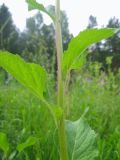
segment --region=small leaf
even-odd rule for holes
[[[17,149],[17,151],[21,152],[25,149],[29,147],[34,145],[37,141],[37,138],[31,136],[31,137],[28,138],[25,142],[18,145],[16,149]]]
[[[4,52],[0,51],[0,66],[7,71],[13,76],[22,84],[26,87],[36,95],[40,97],[41,98],[43,98],[43,93],[45,89],[46,75],[46,71],[40,66],[36,64],[32,63],[27,63],[21,58],[17,55],[14,55],[8,52]]]
[[[88,29],[83,31],[78,34],[78,36],[77,36],[70,41],[68,48],[64,53],[63,55],[62,66],[63,73],[66,75],[66,73],[72,69],[74,69],[78,68],[79,65],[77,64],[80,64],[81,56],[84,52],[90,45],[100,41],[111,36],[117,32],[118,31],[120,30],[112,29],[110,29],[106,28],[108,29],[102,28],[104,29]],[[75,67],[76,66],[78,67]]]
[[[39,3],[35,0],[26,0],[26,1],[28,4],[28,9],[31,10],[37,9],[45,13],[54,21],[55,18],[54,17],[44,6],[44,5]]]
[[[9,150],[9,145],[6,134],[1,132],[0,133],[0,148],[6,155]]]
[[[95,133],[83,119],[84,118],[80,118],[80,119],[74,122],[70,121],[66,121],[66,126],[67,140],[69,156],[69,160],[94,160],[94,158],[98,156],[98,151],[97,151],[95,143],[96,139],[96,135]]]

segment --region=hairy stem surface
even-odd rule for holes
[[[58,106],[62,107],[63,111],[64,111],[64,106],[63,93],[63,88],[62,71],[61,63],[62,61],[62,57],[63,51],[62,42],[61,25],[60,20],[61,22],[60,17],[60,0],[56,0],[56,20],[55,24],[56,34],[56,39],[57,55],[57,59],[58,71],[57,75],[58,81],[58,94],[57,96]],[[63,114],[60,119],[58,128],[59,136],[60,152],[60,159],[63,160],[68,160],[68,155],[66,141],[65,127],[64,120],[64,112],[63,113]]]

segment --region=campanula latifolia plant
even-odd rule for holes
[[[39,3],[35,0],[26,0],[29,10],[37,9],[45,13],[50,17],[53,22],[55,30],[56,38],[57,62],[57,91],[55,89],[55,95],[57,93],[57,103],[51,104],[47,100],[43,94],[46,90],[47,76],[49,76],[45,69],[41,66],[33,63],[29,63],[25,62],[22,58],[17,55],[15,55],[6,51],[0,51],[0,66],[8,72],[40,99],[42,103],[46,106],[49,111],[49,113],[53,119],[58,132],[59,142],[59,148],[60,160],[92,160],[99,155],[95,145],[96,139],[96,135],[95,133],[84,120],[84,116],[80,117],[77,121],[66,120],[66,110],[70,107],[65,105],[66,89],[69,85],[70,78],[70,74],[71,70],[76,70],[80,68],[86,61],[86,57],[87,53],[85,51],[90,45],[100,41],[113,35],[118,30],[109,28],[95,29],[88,29],[81,32],[75,37],[71,40],[66,51],[63,52],[62,42],[61,27],[60,3],[60,0],[56,0],[55,14],[51,13],[49,10],[44,7],[44,5]]]

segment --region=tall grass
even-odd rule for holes
[[[120,160],[120,99],[119,82],[120,72],[116,76],[111,72],[107,75],[103,73],[101,75],[97,72],[88,72],[80,71],[78,78],[74,80],[74,74],[72,80],[74,83],[71,82],[69,97],[69,104],[71,109],[72,115],[69,117],[74,120],[78,119],[81,115],[85,114],[85,117],[89,123],[95,130],[98,134],[98,141],[97,141],[99,152],[99,156],[97,160]],[[7,85],[3,83],[3,76],[0,83],[0,131],[1,131],[7,134],[9,141],[11,145],[11,151],[14,151],[17,145],[18,144],[25,141],[28,136],[32,135],[37,137],[38,141],[34,146],[30,147],[16,157],[16,160],[55,160],[59,159],[57,136],[56,131],[54,127],[53,122],[44,106],[40,103],[38,99],[31,94],[30,92],[20,85],[14,80],[11,80]],[[50,97],[50,101],[52,102],[54,98],[52,93],[55,86],[52,78],[49,82],[48,87],[52,88],[49,93],[47,93],[46,97]],[[0,160],[2,156],[2,152],[0,152]],[[88,108],[88,110],[85,109]]]

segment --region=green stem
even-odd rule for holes
[[[58,81],[58,95],[57,93],[58,106],[62,107],[63,111],[64,111],[64,106],[63,93],[63,88],[62,71],[61,63],[62,61],[62,56],[63,52],[62,41],[61,26],[60,19],[60,0],[56,0],[56,19],[55,23],[56,31],[56,39],[57,55],[57,59],[58,71],[57,75]],[[60,119],[58,128],[59,136],[60,153],[60,159],[63,160],[68,160],[68,154],[66,140],[65,128],[64,119],[64,112],[63,113],[63,114]]]
[[[51,116],[53,119],[56,127],[58,127],[57,122],[57,120],[55,114],[52,109],[50,104],[44,99],[42,99],[41,102],[46,105],[46,106],[48,110],[51,115]]]
[[[57,120],[54,112],[51,105],[47,102],[45,98],[42,97],[42,99],[39,95],[38,97],[38,94],[34,94],[37,95],[35,96],[39,98],[41,102],[45,105],[49,112],[51,116],[54,121],[56,128],[58,128]]]

